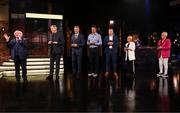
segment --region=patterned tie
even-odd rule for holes
[[[78,35],[79,34],[75,34],[75,38],[77,39]]]

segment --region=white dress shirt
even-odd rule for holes
[[[113,41],[113,36],[109,36],[109,41]],[[114,47],[110,46],[108,47],[111,49]]]

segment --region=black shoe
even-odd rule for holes
[[[28,84],[28,80],[26,79],[24,79],[23,82],[23,88],[26,88]]]
[[[20,83],[20,79],[16,79],[16,82],[19,83]]]
[[[27,79],[23,79],[24,83],[27,83],[29,81]]]
[[[16,80],[16,84],[19,85],[20,85],[20,80]]]
[[[59,76],[56,76],[56,80],[59,80]]]
[[[52,81],[54,79],[50,76],[46,77],[46,80]]]

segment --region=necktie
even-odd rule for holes
[[[78,35],[79,34],[75,34],[75,38],[77,39]]]

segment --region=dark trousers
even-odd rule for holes
[[[77,73],[75,72],[79,73],[77,74],[81,73],[82,69],[82,54],[78,54],[75,52],[73,52],[72,55],[72,69],[73,73]]]
[[[117,53],[115,53],[111,50],[110,49],[108,53],[106,53],[106,72],[109,72],[110,70],[111,63],[112,61],[113,71],[114,72],[118,71],[117,70],[116,67],[117,69]]]
[[[89,55],[90,69],[90,73],[98,73],[99,65],[99,55],[98,51],[99,53],[98,48],[90,48],[89,51]]]
[[[27,80],[27,75],[26,62],[27,64],[26,59],[20,59],[19,56],[15,56],[14,60],[15,68],[15,76],[17,81],[21,80],[20,79],[20,65],[22,69],[22,78],[25,80]]]
[[[59,74],[59,70],[60,62],[61,54],[57,54],[53,53],[50,55],[50,71],[49,76],[52,77],[53,77],[54,69],[54,62],[56,62],[56,68],[55,66],[56,70],[56,73],[55,73],[57,77]]]
[[[131,60],[127,60],[126,63],[127,66],[126,71],[128,74],[135,74],[135,69],[134,60],[130,61]]]

